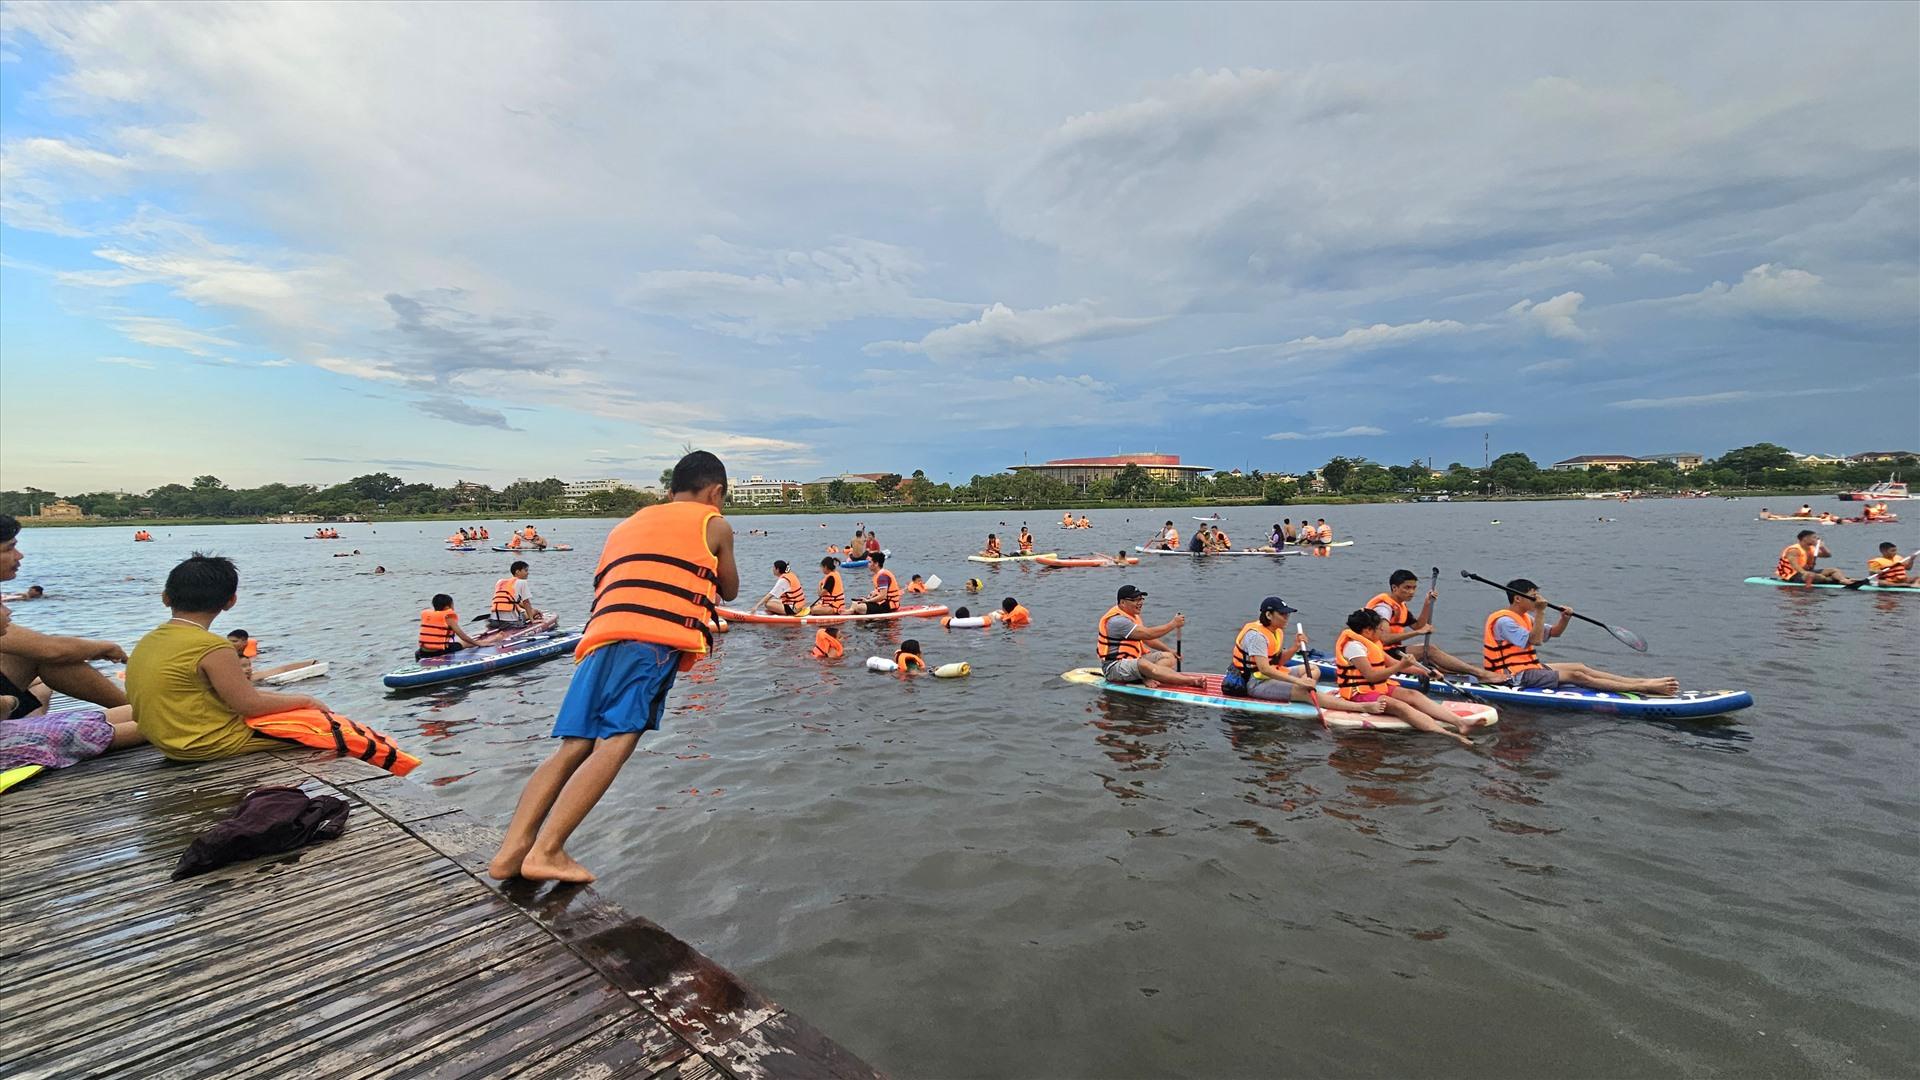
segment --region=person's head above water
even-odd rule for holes
[[[1019,606],[1016,598],[1011,597],[1007,597],[1002,600],[1001,611],[1011,613],[1015,608]]]

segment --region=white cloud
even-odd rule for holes
[[[1463,376],[1445,373],[1434,373],[1426,376],[1426,381],[1438,385],[1458,385],[1468,383],[1470,380]]]
[[[1320,429],[1309,432],[1283,431],[1264,436],[1266,440],[1281,441],[1292,441],[1355,437],[1373,437],[1387,434],[1386,429],[1365,425],[1356,425],[1336,430],[1330,429]]]
[[[1273,345],[1255,345],[1235,346],[1219,351],[1229,353],[1269,348],[1287,351],[1329,351],[1372,348],[1407,343],[1440,335],[1459,334],[1473,328],[1452,319],[1440,320],[1425,319],[1418,322],[1398,325],[1379,323],[1364,327],[1354,327],[1332,338],[1323,338],[1309,335]]]
[[[1731,284],[1718,280],[1700,292],[1674,298],[1681,305],[1694,305],[1709,310],[1765,316],[1786,317],[1833,314],[1855,302],[1829,288],[1821,276],[1805,270],[1768,263],[1756,266],[1745,272],[1740,282]]]
[[[1529,299],[1524,299],[1507,308],[1507,314],[1525,322],[1551,337],[1573,340],[1584,340],[1591,335],[1575,321],[1585,297],[1581,292],[1568,291],[1536,304]]]
[[[1655,253],[1643,253],[1636,258],[1632,265],[1637,269],[1670,272],[1685,272],[1687,267],[1678,262]]]
[[[1736,390],[1701,394],[1619,400],[1610,403],[1612,407],[1637,410],[1685,408],[1748,401],[1758,396],[1755,392],[1748,390]]]
[[[1112,338],[1141,331],[1163,320],[1159,317],[1126,317],[1103,314],[1093,301],[1083,301],[1030,310],[1016,310],[1001,303],[992,304],[975,320],[934,330],[916,342],[893,341],[875,342],[865,348],[871,354],[889,351],[919,352],[939,360],[998,355],[1015,356],[1050,351],[1073,343]]]
[[[1466,428],[1479,427],[1507,419],[1507,415],[1502,413],[1482,411],[1448,416],[1438,422],[1439,426],[1450,428]]]
[[[313,366],[331,372],[365,380],[401,383],[419,383],[429,381],[423,377],[406,373],[384,363],[344,357],[318,357],[308,362]]]
[[[237,347],[238,343],[230,339],[189,327],[171,318],[151,316],[119,316],[112,319],[116,328],[126,337],[142,344],[178,350],[202,357],[216,356],[215,350]]]
[[[1576,366],[1574,360],[1563,358],[1558,358],[1539,361],[1526,365],[1518,369],[1521,375],[1534,375],[1558,373],[1572,370]]]
[[[115,356],[97,358],[97,362],[107,364],[120,365],[142,369],[153,369],[157,366],[151,361],[145,359]]]

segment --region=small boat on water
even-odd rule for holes
[[[1913,498],[1906,483],[1896,480],[1890,475],[1888,480],[1874,484],[1863,490],[1841,493],[1837,498],[1842,501],[1873,502],[1888,500],[1907,500]]]

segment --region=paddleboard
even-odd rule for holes
[[[1389,716],[1331,710],[1317,710],[1314,705],[1302,702],[1279,702],[1227,695],[1220,690],[1220,675],[1206,674],[1206,687],[1180,688],[1141,684],[1120,684],[1107,681],[1097,668],[1080,668],[1063,673],[1062,678],[1071,683],[1096,686],[1105,692],[1177,702],[1190,705],[1318,721],[1324,711],[1327,727],[1344,730],[1414,731],[1406,722]],[[1482,728],[1497,723],[1498,712],[1493,707],[1464,702],[1447,702],[1446,707],[1462,718],[1476,719]]]
[[[1548,690],[1487,686],[1469,678],[1455,677],[1453,686],[1434,678],[1425,692],[1435,696],[1462,696],[1456,686],[1463,687],[1480,700],[1496,704],[1549,710],[1587,712],[1654,719],[1695,719],[1721,715],[1750,707],[1754,702],[1749,692],[1738,690],[1684,691],[1678,696],[1623,694],[1566,685]],[[1322,682],[1334,680],[1332,657],[1310,649],[1309,655],[1316,660]],[[1394,677],[1399,684],[1418,689],[1420,680],[1414,676],[1403,675]],[[1288,667],[1298,669],[1298,660],[1291,662]]]
[[[1321,544],[1316,542],[1298,543],[1290,546],[1298,547],[1304,550],[1311,550],[1323,547],[1331,549],[1353,547],[1356,541],[1350,540],[1342,540]]]
[[[1121,565],[1112,558],[1100,559],[1081,557],[1068,557],[1064,558],[1053,555],[1036,556],[1034,561],[1042,566],[1059,568],[1070,567],[1103,567]],[[1139,559],[1130,557],[1124,560],[1126,565],[1138,565]]]
[[[843,569],[855,569],[870,566],[870,559],[864,557],[857,560],[848,560],[839,562],[839,567]],[[881,553],[891,559],[892,553],[890,549],[882,549]]]
[[[262,685],[285,685],[327,675],[330,667],[328,661],[319,661],[313,664],[267,677],[261,680]]]
[[[1057,551],[1041,554],[1019,554],[995,557],[976,554],[967,556],[967,561],[983,563],[999,563],[1021,561],[1034,561],[1057,555]]]
[[[1218,552],[1192,552],[1184,550],[1153,549],[1137,546],[1134,549],[1137,553],[1162,556],[1182,556],[1200,558],[1239,557],[1259,557],[1274,558],[1290,556],[1303,556],[1309,553],[1303,550],[1287,550],[1270,552],[1238,549]]]
[[[529,545],[516,548],[500,545],[495,545],[490,549],[495,552],[508,553],[529,553],[562,552],[573,551],[572,546],[567,544],[551,544],[544,548]]]
[[[445,549],[449,551],[468,552],[472,552],[478,550],[476,546],[472,545],[447,545]]]
[[[832,614],[797,616],[777,615],[739,610],[723,607],[718,608],[719,614],[731,622],[776,625],[819,625],[831,623],[879,622],[911,618],[926,618],[946,615],[950,609],[946,605],[905,606],[891,612],[876,614]]]
[[[1799,589],[1811,588],[1845,590],[1845,586],[1829,583],[1816,583],[1810,586],[1799,582],[1784,581],[1770,577],[1750,577],[1745,579],[1745,584],[1766,585],[1784,588]],[[1870,592],[1913,593],[1920,592],[1920,586],[1908,585],[1873,585],[1869,584],[1852,591]]]
[[[465,649],[446,657],[430,657],[388,673],[383,678],[383,685],[393,689],[410,689],[460,681],[541,661],[574,649],[584,635],[580,632],[548,632],[518,639],[504,645],[493,645]]]
[[[38,764],[30,764],[15,767],[4,771],[0,771],[0,793],[37,775],[44,770],[45,766]]]
[[[1193,516],[1193,520],[1202,522],[1213,523],[1221,522],[1225,519],[1218,515],[1210,517]]]

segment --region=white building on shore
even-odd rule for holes
[[[779,505],[785,502],[800,503],[803,499],[803,487],[799,482],[788,480],[768,480],[759,475],[752,475],[744,481],[729,484],[727,498],[730,503],[749,506],[768,505]]]

